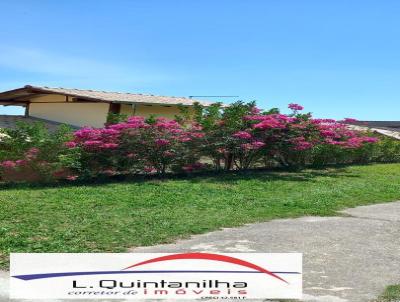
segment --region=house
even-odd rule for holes
[[[359,126],[362,126],[370,128],[376,128],[380,129],[389,130],[400,132],[400,121],[353,121],[347,123]]]
[[[40,87],[28,85],[20,88],[0,93],[0,105],[11,106],[21,106],[25,107],[25,116],[20,118],[28,121],[43,120],[52,123],[63,123],[78,127],[85,126],[102,127],[106,121],[109,113],[116,113],[125,114],[129,116],[134,115],[147,117],[151,115],[160,116],[171,118],[180,113],[179,105],[192,107],[195,101],[207,107],[210,103],[194,100],[190,98],[161,96],[127,93],[122,93],[75,89]],[[6,124],[9,120],[9,126],[12,126],[12,120],[18,119],[5,116],[0,116],[0,124]]]
[[[383,135],[398,139],[400,139],[400,121],[349,121],[351,122],[347,122],[347,123],[351,129],[360,130],[367,130],[382,134]]]

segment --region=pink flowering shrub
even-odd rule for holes
[[[378,142],[377,138],[365,136],[365,134],[358,131],[349,130],[347,125],[331,119],[313,119],[310,113],[306,114],[298,113],[304,108],[296,104],[291,104],[287,107],[292,110],[292,114],[284,115],[278,113],[267,115],[264,117],[251,117],[251,119],[261,121],[253,126],[265,142],[272,146],[266,152],[267,156],[272,157],[281,165],[286,166],[291,166],[313,164],[315,160],[313,151],[317,149],[323,149],[328,150],[339,147],[351,159],[350,152],[345,151],[351,149],[360,149],[366,146]]]
[[[325,149],[338,148],[351,157],[349,150],[360,149],[377,142],[377,138],[369,137],[360,132],[349,130],[345,124],[328,119],[315,119],[309,114],[300,113],[304,108],[296,103],[289,104],[290,114],[281,114],[278,109],[273,109],[267,112],[263,112],[257,108],[254,102],[248,103],[237,102],[224,109],[218,104],[210,107],[195,111],[194,116],[189,116],[188,120],[195,120],[203,127],[205,135],[202,147],[203,155],[212,158],[216,168],[228,170],[233,168],[240,169],[247,169],[253,166],[260,166],[267,162],[282,166],[295,166],[313,163],[313,150],[326,145]]]
[[[238,102],[222,109],[221,104],[215,104],[206,108],[196,107],[192,115],[187,115],[182,119],[188,122],[194,120],[203,129],[204,137],[198,141],[197,147],[203,157],[211,159],[216,170],[222,169],[226,170],[237,169],[246,169],[252,166],[259,158],[263,151],[265,143],[255,136],[251,120],[246,118],[248,116],[261,114],[261,110],[257,108],[254,102],[246,104]]]
[[[383,142],[367,133],[352,130],[344,123],[329,119],[315,119],[308,113],[302,113],[303,107],[297,104],[289,104],[290,114],[284,114],[275,108],[268,111],[263,111],[257,108],[255,103],[236,102],[227,107],[217,103],[207,107],[196,105],[191,109],[183,108],[181,115],[174,120],[158,117],[145,118],[134,116],[108,124],[103,128],[84,127],[72,133],[66,132],[53,136],[41,132],[35,137],[29,128],[15,133],[9,132],[7,142],[0,142],[5,147],[0,155],[0,172],[4,180],[15,180],[64,179],[70,181],[92,177],[143,174],[164,174],[168,172],[191,173],[202,170],[209,170],[211,166],[216,170],[244,170],[256,167],[269,167],[273,166],[290,167],[376,161],[400,161],[400,144]],[[14,150],[12,145],[17,145],[18,149]],[[384,154],[388,154],[390,148],[390,158]]]
[[[70,152],[64,145],[64,142],[70,139],[72,133],[70,129],[62,126],[55,131],[51,132],[47,130],[43,123],[38,122],[33,124],[24,123],[20,123],[16,125],[15,129],[1,129],[7,134],[5,138],[0,140],[0,180],[5,181],[51,181],[57,179],[64,179],[69,176],[75,166],[79,164],[78,157]]]
[[[69,148],[79,148],[82,153],[82,163],[87,174],[93,176],[101,174],[112,175],[120,174],[153,173],[164,174],[168,170],[185,170],[184,167],[192,165],[192,171],[197,167],[193,164],[198,162],[199,156],[194,147],[196,141],[204,136],[200,128],[192,124],[190,126],[184,127],[176,121],[164,118],[146,119],[142,117],[135,116],[129,118],[124,122],[110,125],[100,129],[94,128],[84,128],[74,132],[74,140],[66,143]]]
[[[159,118],[143,120],[143,125],[138,129],[129,129],[122,132],[122,148],[131,152],[136,152],[137,156],[137,162],[141,162],[142,166],[146,167],[148,171],[155,172],[159,174],[164,174],[168,170],[172,170],[176,171],[183,170],[184,167],[190,165],[195,169],[194,163],[198,162],[200,156],[196,148],[197,141],[203,137],[202,129],[194,124],[183,126],[174,120],[170,120],[165,118],[159,117]]]

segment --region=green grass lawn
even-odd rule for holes
[[[167,242],[194,234],[207,232],[223,227],[239,226],[245,223],[263,221],[275,218],[294,217],[305,215],[333,215],[337,210],[347,207],[395,200],[400,198],[400,164],[380,164],[298,172],[270,172],[260,171],[243,174],[223,174],[182,179],[112,182],[97,184],[78,184],[47,186],[30,186],[26,185],[0,186],[0,267],[7,268],[9,252],[92,252],[109,251],[120,252],[129,247],[151,245]]]
[[[387,287],[384,292],[375,302],[396,302],[400,301],[400,285],[391,285]]]

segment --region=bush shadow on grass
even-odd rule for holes
[[[78,181],[61,181],[49,183],[0,183],[0,190],[11,189],[26,190],[53,188],[63,188],[85,186],[99,186],[119,183],[158,184],[166,181],[177,180],[185,180],[193,183],[212,182],[227,183],[234,184],[241,181],[250,181],[256,179],[262,181],[272,181],[276,180],[289,181],[314,181],[315,178],[320,177],[338,178],[343,177],[359,177],[349,172],[347,168],[354,165],[335,165],[327,167],[314,167],[305,169],[265,168],[254,169],[243,171],[212,171],[200,172],[192,174],[167,174],[163,176],[153,175],[121,175],[110,177],[103,177]]]
[[[359,177],[353,174],[347,169],[350,165],[334,165],[336,166],[322,167],[310,167],[303,169],[291,169],[283,168],[265,169],[267,168],[254,169],[243,171],[234,171],[211,173],[200,175],[196,175],[185,177],[192,182],[198,183],[207,181],[220,182],[226,182],[233,183],[245,180],[250,181],[254,179],[265,181],[283,180],[284,181],[312,181],[318,177],[328,177],[332,178],[349,177]]]

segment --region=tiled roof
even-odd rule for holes
[[[373,128],[379,128],[396,131],[400,131],[400,121],[355,121],[350,123],[351,124]]]
[[[354,121],[356,122],[352,122],[348,123],[350,129],[359,130],[363,131],[368,130],[379,133],[383,135],[392,137],[398,139],[400,139],[400,121]]]
[[[62,123],[41,119],[40,118],[28,117],[17,115],[0,115],[0,129],[3,128],[15,128],[17,122],[23,122],[30,123],[41,122],[45,125],[47,129],[51,131],[55,131]],[[74,129],[78,127],[70,126]]]
[[[152,104],[175,105],[180,104],[187,105],[192,105],[196,102],[206,106],[211,104],[213,102],[208,102],[196,100],[189,98],[181,97],[159,96],[155,95],[139,94],[128,93],[112,92],[89,90],[44,87],[26,85],[24,88],[33,90],[34,91],[61,94],[70,96],[90,99],[95,100],[100,100],[108,102],[112,102],[129,103],[129,104],[136,103]]]

